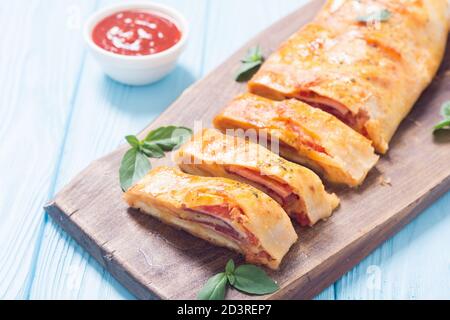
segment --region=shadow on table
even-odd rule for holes
[[[439,144],[450,144],[450,130],[440,130],[434,133],[434,141]]]
[[[143,86],[130,86],[119,83],[105,75],[104,80],[101,86],[101,92],[112,107],[123,113],[134,115],[158,115],[163,111],[190,85],[196,80],[195,76],[187,69],[183,66],[179,65],[166,77],[155,83]]]

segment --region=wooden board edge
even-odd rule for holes
[[[264,299],[270,300],[277,299],[311,299],[328,287],[330,283],[334,283],[354,266],[365,258],[376,248],[394,235],[402,228],[416,217],[432,203],[439,198],[450,189],[450,176],[447,176],[439,183],[398,213],[355,240],[345,248],[320,264],[309,273],[292,280],[287,286],[274,294],[265,296]],[[126,288],[139,299],[153,299],[158,298],[167,299],[161,292],[157,292],[150,287],[143,285],[139,280],[132,276],[132,272],[118,260],[114,258],[114,252],[110,252],[88,235],[83,229],[70,219],[69,215],[60,208],[54,200],[43,207],[57,224],[76,240],[97,262],[104,267]],[[319,282],[314,282],[309,279],[320,279]],[[337,264],[340,268],[336,269]]]
[[[287,282],[286,287],[274,294],[262,297],[264,299],[283,299],[287,298],[304,299],[312,298],[343,275],[352,267],[362,260],[381,244],[421,213],[424,209],[450,189],[450,176],[445,177],[432,188],[420,196],[401,210],[383,221],[373,229],[352,240],[348,245],[313,268],[309,273],[292,277]],[[58,196],[44,208],[54,220],[86,250],[120,282],[138,298],[145,299],[159,297],[166,299],[162,294],[152,291],[151,284],[145,285],[138,281],[126,267],[126,263],[114,260],[114,252],[109,252],[98,242],[93,239],[78,225],[70,217],[70,212],[64,212],[58,204]],[[187,88],[162,114],[154,119],[139,135],[142,135],[158,122],[163,121],[167,114],[171,113],[172,108],[176,108],[182,97],[208,80],[210,76],[225,65],[230,65],[232,59],[238,59],[242,52],[259,38],[259,33],[232,55],[224,62],[210,72],[203,78]],[[124,144],[115,150],[95,161],[91,165],[98,161],[114,159],[125,151],[126,145]],[[90,166],[83,170],[58,193],[64,193],[65,189],[79,181]],[[299,10],[304,8],[315,1],[312,1],[280,20],[288,19],[289,16],[297,14]],[[272,28],[282,21],[268,27]]]
[[[320,293],[331,284],[334,283],[353,267],[360,262],[382,244],[393,236],[421,213],[428,207],[450,190],[450,176],[447,176],[440,182],[396,214],[384,221],[375,228],[363,234],[339,252],[324,261],[316,267],[310,273],[294,279],[284,289],[266,297],[270,300],[275,299],[311,299]],[[308,279],[320,279],[320,283],[313,283]],[[336,265],[341,266],[339,269],[334,268]]]
[[[132,276],[132,273],[114,257],[114,253],[104,248],[102,244],[91,238],[87,232],[70,219],[70,215],[65,212],[59,207],[55,201],[51,201],[44,206],[44,210],[48,213],[51,218],[84,249],[103,267],[112,274],[115,279],[135,296],[136,298],[145,300],[154,299],[166,299],[162,293],[153,291],[148,287],[142,284],[139,280]]]

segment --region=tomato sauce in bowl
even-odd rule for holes
[[[182,34],[177,25],[168,18],[158,14],[141,10],[122,10],[106,17],[97,23],[93,29],[92,34],[92,39],[97,46],[110,52],[122,55],[135,56],[152,55],[166,50],[172,47],[181,40]]]
[[[126,3],[116,4],[96,10],[86,21],[83,28],[83,37],[91,53],[105,73],[111,78],[124,84],[133,85],[146,85],[160,80],[174,69],[180,56],[186,47],[189,33],[189,24],[182,14],[175,9],[164,5],[147,1],[143,2],[131,3],[127,1]]]

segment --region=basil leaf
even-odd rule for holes
[[[156,158],[160,158],[164,157],[166,151],[171,151],[180,146],[192,135],[192,130],[184,127],[167,126],[165,127],[161,127],[150,132],[145,139],[141,141],[134,135],[128,135],[125,138],[132,148],[126,152],[121,162],[119,172],[120,184],[123,191],[127,190],[140,179],[146,175],[151,168],[151,165],[147,157]]]
[[[138,138],[135,136],[133,135],[129,135],[125,137],[126,140],[132,147],[139,148],[140,144],[140,142]]]
[[[441,110],[441,114],[443,117],[444,118],[441,122],[434,126],[433,131],[435,133],[440,130],[443,129],[450,129],[450,101],[446,101],[442,106]]]
[[[153,158],[161,158],[165,156],[164,150],[158,145],[152,142],[144,141],[141,147],[143,153],[147,156]]]
[[[246,56],[241,61],[241,65],[236,74],[235,79],[236,81],[241,82],[249,80],[253,74],[257,71],[264,60],[261,49],[258,45],[249,49]]]
[[[177,127],[172,133],[171,139],[169,140],[165,140],[157,143],[166,151],[171,151],[177,149],[188,140],[189,140],[193,132],[191,129],[184,127]]]
[[[167,151],[171,151],[177,148],[183,144],[192,134],[192,130],[188,128],[182,127],[170,126],[165,127],[161,127],[157,129],[150,132],[144,140],[144,141],[153,143],[159,146],[162,150]]]
[[[436,132],[442,129],[450,129],[450,119],[445,119],[447,120],[442,121],[435,126],[434,127],[434,132]]]
[[[381,9],[383,10],[376,11],[364,16],[361,16],[357,17],[357,21],[360,22],[368,23],[379,22],[384,22],[389,20],[391,16],[391,12],[390,11],[386,9]]]
[[[233,260],[231,258],[227,263],[225,268],[225,272],[229,282],[232,286],[235,282],[235,277],[233,273],[234,273],[235,269],[235,265]]]
[[[164,127],[161,127],[156,129],[149,132],[144,140],[147,141],[151,141],[165,139],[171,136],[172,132],[176,129],[176,126],[168,126]]]
[[[227,263],[225,268],[225,272],[228,274],[232,274],[235,270],[235,265],[233,260],[231,258]]]
[[[146,156],[136,148],[132,148],[126,152],[121,162],[121,165],[119,170],[120,184],[123,191],[127,190],[146,174],[151,169],[151,165]]]
[[[441,113],[442,115],[445,119],[450,119],[450,101],[448,101],[446,102],[442,105]]]
[[[205,285],[199,293],[197,297],[200,300],[223,300],[225,297],[225,293],[227,282],[227,278],[224,272],[217,274],[209,279]]]
[[[246,57],[242,60],[240,61],[245,63],[248,62],[253,62],[262,61],[263,59],[262,52],[260,47],[259,45],[252,48],[250,48],[248,52]]]
[[[235,281],[233,287],[244,292],[259,295],[272,293],[278,290],[279,286],[269,277],[267,275],[264,270],[256,266],[246,264],[248,265],[242,265],[236,268],[234,272]]]
[[[253,62],[246,62],[242,64],[237,72],[235,79],[238,82],[243,82],[247,81],[257,72],[259,68],[262,63],[262,61],[257,61]]]

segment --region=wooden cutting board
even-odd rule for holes
[[[447,53],[439,74],[403,123],[392,141],[390,153],[385,155],[358,190],[335,190],[341,199],[341,206],[327,222],[321,222],[313,228],[297,228],[299,239],[285,258],[280,270],[276,272],[268,271],[281,287],[280,291],[262,298],[311,298],[331,284],[450,188],[450,136],[447,132],[433,137],[431,128],[440,118],[440,105],[450,98],[450,52]],[[242,262],[240,256],[228,250],[216,247],[129,208],[122,200],[122,192],[119,186],[118,170],[121,158],[128,147],[124,146],[114,152],[94,162],[65,187],[46,207],[47,212],[126,287],[139,298],[193,299],[209,277],[223,269],[227,260],[233,257],[238,264]],[[249,47],[260,43],[266,55],[277,48],[280,43],[300,27],[312,19],[324,1],[320,0],[311,2],[264,31],[205,78],[188,89],[155,121],[141,135],[151,129],[170,124],[183,125],[193,128],[196,121],[201,121],[204,127],[209,127],[213,117],[233,96],[245,90],[245,85],[233,81],[235,71]],[[243,299],[253,298],[231,289],[226,298]],[[162,160],[153,160],[152,165],[173,164],[169,156]]]

